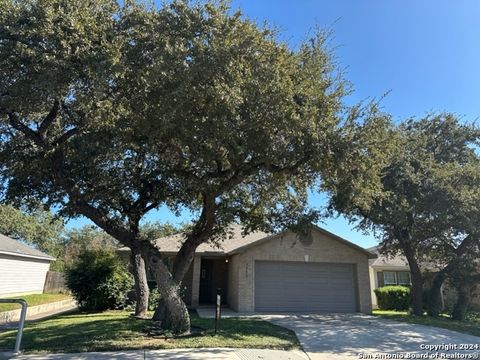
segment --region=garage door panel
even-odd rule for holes
[[[357,302],[354,281],[354,268],[352,264],[303,263],[294,262],[256,261],[255,266],[255,305],[256,311],[279,311],[302,312],[355,312]]]

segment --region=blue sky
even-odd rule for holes
[[[478,24],[480,13],[480,1],[474,0],[451,1],[443,0],[393,0],[389,1],[371,0],[236,0],[232,2],[233,9],[241,9],[244,15],[261,23],[265,21],[281,30],[280,38],[295,48],[315,27],[330,28],[334,31],[332,42],[339,62],[346,70],[347,78],[354,84],[355,93],[348,100],[354,102],[373,97],[377,98],[388,92],[388,96],[382,100],[383,109],[389,112],[398,120],[414,116],[420,116],[432,111],[448,111],[464,116],[467,121],[480,117],[480,28]],[[325,219],[323,227],[364,247],[372,246],[376,242],[373,236],[359,233],[343,219]],[[179,223],[189,219],[189,213],[177,218],[164,209],[150,213],[146,220]],[[324,197],[313,194],[310,200],[312,206],[324,205]],[[68,227],[76,227],[89,223],[84,218],[69,221]]]

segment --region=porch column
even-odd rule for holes
[[[194,256],[193,265],[192,288],[191,297],[192,295],[191,304],[192,308],[198,307],[199,303],[200,278],[201,264],[201,256],[199,255]]]

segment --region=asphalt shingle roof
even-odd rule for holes
[[[44,253],[21,242],[8,237],[4,235],[0,234],[0,253],[5,253],[10,254],[16,256],[30,258],[37,258],[49,260],[54,260],[54,258]]]
[[[211,243],[203,243],[196,249],[196,253],[226,254],[239,248],[265,238],[272,235],[261,231],[252,232],[244,236],[242,233],[242,226],[234,224],[229,227],[229,231],[226,239],[218,246]],[[157,246],[161,252],[168,253],[177,253],[180,249],[181,245],[184,240],[184,234],[182,233],[160,238],[155,240]],[[129,251],[128,247],[123,247],[118,250],[121,251]]]
[[[242,226],[238,224],[232,224],[229,228],[229,234],[227,238],[217,246],[217,245],[210,243],[203,243],[196,249],[196,253],[217,255],[233,254],[255,244],[265,241],[267,241],[280,234],[273,234],[260,231],[253,232],[246,235],[242,235]],[[179,251],[183,241],[184,241],[184,235],[181,233],[161,238],[155,240],[157,246],[161,252],[175,254]],[[375,257],[374,253],[372,253],[362,248],[323,229],[316,227],[317,230],[332,237],[353,248],[366,254],[370,257]],[[120,251],[130,251],[129,247],[123,247],[117,250]]]
[[[401,255],[387,256],[379,252],[379,248],[377,246],[367,249],[371,252],[377,254],[378,258],[370,260],[370,266],[374,267],[378,266],[379,267],[408,267],[408,263],[404,256]]]

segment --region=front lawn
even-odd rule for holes
[[[447,315],[443,315],[437,318],[426,316],[414,316],[405,311],[374,310],[372,314],[393,320],[406,322],[443,328],[477,336],[480,336],[480,313],[471,313],[466,320],[462,322],[453,320]]]
[[[68,294],[53,293],[46,293],[42,294],[38,294],[24,295],[14,296],[10,298],[21,299],[26,301],[28,306],[34,306],[54,302],[65,300],[71,298]],[[0,306],[0,312],[2,312],[21,308],[21,305],[17,304],[3,303]]]
[[[247,318],[226,318],[221,320],[221,331],[216,336],[213,331],[214,327],[214,319],[200,319],[196,313],[191,316],[192,326],[201,327],[207,329],[207,333],[202,336],[186,338],[168,339],[158,337],[154,338],[146,336],[143,330],[148,326],[149,321],[134,319],[127,311],[108,311],[108,312],[88,314],[82,313],[63,315],[46,320],[30,323],[26,326],[22,342],[22,350],[28,353],[81,352],[92,351],[107,351],[137,349],[154,349],[216,347],[251,348],[289,349],[298,348],[299,344],[295,334],[291,331],[264,321]],[[0,332],[0,349],[6,349],[13,348],[16,331]]]

